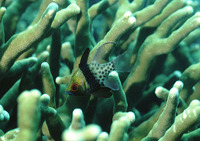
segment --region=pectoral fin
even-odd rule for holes
[[[117,80],[112,78],[112,77],[107,76],[104,81],[103,84],[104,82],[104,86],[109,88],[113,90],[119,90],[120,87],[118,81],[115,81]]]

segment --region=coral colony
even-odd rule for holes
[[[194,0],[0,0],[0,97],[0,141],[159,141],[200,141],[200,23],[200,0]]]

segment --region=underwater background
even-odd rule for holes
[[[0,114],[0,141],[11,141],[16,140],[25,141],[133,141],[200,141],[200,135],[200,62],[200,0],[195,0],[0,0],[0,7]]]

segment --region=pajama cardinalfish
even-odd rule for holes
[[[87,48],[83,54],[80,61],[79,68],[79,69],[75,71],[71,78],[69,85],[68,85],[66,93],[70,95],[77,96],[83,96],[87,93],[98,96],[105,97],[110,97],[111,95],[107,93],[105,92],[110,89],[113,90],[118,90],[118,84],[114,82],[110,82],[108,78],[108,76],[111,71],[124,72],[130,71],[130,67],[129,67],[127,59],[126,52],[118,56],[113,60],[109,62],[103,64],[99,64],[96,60],[101,57],[104,51],[100,50],[100,46],[96,52],[92,60],[89,64],[87,63],[90,50]]]

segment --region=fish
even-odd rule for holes
[[[100,48],[101,47],[103,46],[100,46],[97,50],[91,62],[88,65],[88,59],[90,51],[88,47],[85,51],[82,56],[79,64],[79,68],[74,72],[72,76],[69,84],[66,90],[66,94],[68,94],[74,96],[83,96],[87,94],[85,93],[88,93],[95,96],[106,97],[110,97],[112,93],[108,93],[107,91],[112,90],[116,90],[120,89],[118,84],[114,82],[110,82],[108,78],[109,73],[113,71],[122,72],[126,72],[130,71],[130,67],[125,62],[121,63],[118,62],[121,62],[128,57],[126,57],[126,52],[125,52],[118,56],[113,60],[112,61],[101,64],[96,61],[97,60],[102,56],[101,54],[105,52]],[[108,43],[104,43],[104,45],[106,44]]]

